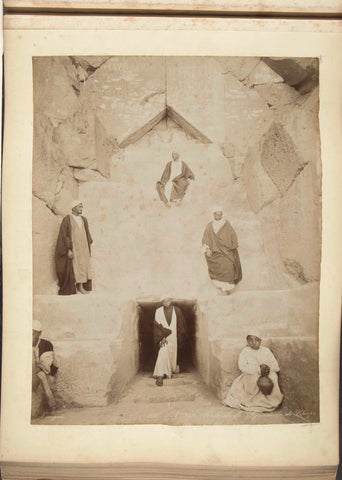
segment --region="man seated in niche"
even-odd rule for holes
[[[85,294],[89,293],[92,289],[91,245],[93,241],[91,237],[87,219],[82,215],[83,209],[83,205],[80,200],[76,200],[71,203],[71,214],[64,217],[61,223],[55,251],[55,258],[56,270],[59,286],[59,295],[69,295],[78,293]]]
[[[257,329],[251,328],[246,338],[247,342],[247,346],[240,352],[238,364],[242,374],[235,379],[226,397],[222,403],[227,406],[234,408],[252,412],[271,412],[277,409],[282,403],[283,397],[279,387],[278,378],[279,367],[278,362],[269,348],[261,346],[261,337]]]
[[[162,306],[156,310],[153,325],[153,340],[158,352],[153,375],[156,379],[156,386],[163,386],[163,378],[172,378],[173,374],[179,373],[179,366],[177,360],[177,351],[183,347],[188,335],[188,331],[186,321],[180,308],[175,305],[172,298],[168,297],[162,301]]]
[[[238,252],[238,241],[237,236],[233,228],[228,221],[223,215],[223,207],[215,206],[212,211],[213,215],[213,220],[207,225],[202,238],[202,251],[204,252],[208,267],[209,275],[216,287],[221,290],[224,295],[229,295],[242,278],[242,272],[240,260]]]
[[[191,180],[194,181],[195,177],[193,173],[186,163],[180,160],[178,152],[174,151],[172,153],[172,160],[166,164],[164,171],[160,180],[157,182],[156,187],[160,200],[164,203],[166,207],[170,207],[173,204],[179,207]]]
[[[58,407],[58,402],[54,393],[56,380],[56,376],[58,368],[56,362],[53,344],[48,340],[40,338],[42,331],[42,327],[39,321],[35,320],[33,323],[33,328],[32,345],[33,349],[32,370],[32,391],[36,392],[40,386],[44,393],[45,408],[48,410],[54,410]]]

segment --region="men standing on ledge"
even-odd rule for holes
[[[239,255],[237,250],[238,246],[237,236],[234,230],[228,221],[223,216],[223,209],[220,207],[214,207],[213,212],[213,221],[208,224],[205,230],[202,241],[202,247],[207,263],[210,277],[217,288],[221,289],[224,294],[228,295],[242,279],[242,273]]]
[[[160,200],[164,202],[165,206],[170,207],[170,202],[178,206],[179,206],[189,184],[191,180],[196,180],[193,173],[185,162],[179,159],[179,155],[176,151],[172,151],[172,158],[173,160],[167,163],[161,178],[157,183],[156,187]]]
[[[70,295],[79,292],[83,294],[89,293],[92,288],[91,253],[91,247],[92,239],[90,233],[87,219],[81,215],[83,210],[83,203],[79,200],[74,200],[71,205],[71,214],[64,217],[60,226],[55,253],[56,270],[59,286],[59,295]]]
[[[172,378],[173,373],[179,373],[179,366],[177,363],[177,350],[183,346],[188,334],[186,322],[183,314],[180,308],[174,305],[172,298],[165,298],[162,303],[162,306],[157,309],[155,313],[155,317],[153,325],[153,340],[158,349],[158,354],[153,375],[156,379],[156,386],[163,386],[163,378]]]

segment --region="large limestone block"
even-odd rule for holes
[[[317,282],[289,290],[249,291],[240,291],[228,296],[219,296],[211,299],[205,312],[204,317],[208,324],[209,339],[230,338],[245,338],[250,328],[257,326],[263,338],[276,335],[288,335],[289,333],[297,335],[317,335],[318,329],[318,307],[319,291]]]
[[[283,106],[275,111],[275,121],[283,126],[286,132],[290,135],[293,142],[298,153],[303,160],[304,164],[309,163],[316,164],[317,174],[320,174],[320,140],[318,112],[319,108],[319,92],[318,88],[311,93],[304,96],[293,105]]]
[[[253,147],[249,148],[244,164],[243,172],[244,182],[247,191],[247,195],[250,207],[254,213],[258,213],[264,207],[275,200],[279,195],[278,190],[266,172],[261,163],[262,149],[262,142],[260,142]]]
[[[41,321],[43,330],[42,337],[52,341],[59,366],[57,377],[57,390],[60,396],[68,403],[75,402],[81,405],[102,406],[117,399],[123,392],[124,388],[137,372],[138,366],[138,342],[137,311],[134,302],[119,303],[114,296],[97,295],[93,293],[89,295],[74,295],[65,297],[42,295],[35,296],[33,308],[34,318]]]
[[[262,345],[271,349],[277,360],[280,368],[279,379],[279,385],[284,396],[283,406],[293,412],[301,415],[304,422],[319,420],[319,387],[318,350],[317,339],[313,337],[303,337],[299,336],[287,337],[280,336],[263,340]],[[238,360],[241,350],[246,346],[246,342],[230,339],[210,341],[210,369],[209,386],[221,400],[226,396],[232,383],[241,373],[238,367]]]
[[[278,189],[282,196],[286,192],[304,166],[305,162],[298,152],[295,144],[290,136],[281,124],[273,122],[264,137],[264,141],[262,147],[261,161],[263,167]]]
[[[34,294],[57,294],[57,280],[55,270],[55,249],[61,218],[53,214],[43,201],[33,197],[32,219],[33,263],[33,290]]]
[[[70,213],[71,209],[71,202],[78,198],[78,183],[73,175],[73,170],[69,167],[64,167],[60,174],[58,178],[54,200],[53,204],[51,208],[56,215],[61,215],[63,216]]]
[[[92,105],[96,116],[106,128],[109,138],[112,142],[120,144],[147,124],[155,119],[160,113],[165,111],[165,64],[159,58],[149,57],[111,57],[96,70],[87,81],[81,93],[82,101]]]
[[[300,95],[295,89],[284,83],[278,83],[274,84],[261,85],[255,86],[255,89],[259,94],[270,106],[274,107],[278,107],[282,105],[292,104]]]
[[[284,81],[283,78],[262,61],[261,60],[244,81],[247,86],[252,86],[266,84],[282,83]]]
[[[269,127],[273,117],[273,112],[270,110],[265,101],[254,89],[248,88],[242,83],[237,80],[233,75],[229,73],[223,76],[224,80],[224,140],[222,146],[224,153],[233,165],[233,172],[235,177],[241,177],[245,157],[249,147],[257,144],[259,140]]]
[[[224,95],[224,81],[223,68],[214,58],[173,58],[171,57],[167,59],[167,105],[169,106],[211,142],[222,142],[224,138],[224,120],[225,114],[222,100]]]
[[[218,57],[217,60],[224,68],[224,73],[230,72],[232,74],[239,80],[241,81],[245,80],[248,75],[250,74],[260,61],[260,57]]]
[[[78,95],[73,87],[77,84],[76,70],[69,57],[33,57],[33,64],[34,105],[36,115],[43,114],[50,119],[54,126],[57,126],[61,121],[65,121],[77,111],[80,105]]]
[[[66,163],[65,157],[63,152],[59,145],[54,140],[54,129],[49,118],[43,114],[35,115],[34,126],[33,153],[32,184],[33,194],[51,206],[53,204],[56,191],[57,182],[61,171],[64,167]]]
[[[317,178],[314,165],[308,164],[296,179],[296,180],[280,201],[279,209],[280,219],[280,250],[282,259],[289,273],[294,276],[302,283],[319,280],[320,276],[321,248],[321,197],[315,193]]]
[[[294,87],[302,94],[309,93],[317,87],[319,80],[319,60],[316,58],[263,58],[263,62],[268,65],[284,79],[287,84]]]
[[[106,181],[106,179],[99,171],[90,169],[75,169],[77,168],[73,169],[73,175],[75,179],[79,182],[86,182],[90,181],[97,182],[102,182]]]

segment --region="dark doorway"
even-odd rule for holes
[[[153,323],[156,309],[161,306],[161,302],[138,302],[139,316],[139,327],[139,370],[145,372],[153,372],[158,352],[158,346],[154,345],[153,340]],[[196,320],[196,301],[175,301],[174,305],[180,308],[184,316],[187,327],[187,336],[182,349],[178,344],[177,361],[182,372],[193,369],[195,356]]]

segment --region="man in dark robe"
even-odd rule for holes
[[[78,291],[83,294],[89,293],[92,289],[91,254],[91,247],[92,239],[90,233],[87,219],[81,215],[83,208],[82,202],[76,200],[71,203],[72,213],[64,217],[61,223],[55,251],[55,258],[56,270],[59,286],[59,295],[67,295],[76,294]]]
[[[174,304],[172,298],[165,298],[162,303],[162,306],[156,310],[153,325],[153,340],[155,345],[158,350],[158,353],[153,375],[156,379],[156,385],[163,386],[163,378],[172,378],[173,373],[179,373],[179,366],[177,360],[177,354],[184,346],[188,336],[188,331],[186,321],[180,308]]]
[[[178,152],[172,151],[172,158],[173,160],[167,163],[161,178],[157,183],[156,187],[160,200],[169,208],[171,203],[179,206],[185,194],[191,179],[195,180],[194,174],[185,162],[180,160]]]
[[[205,230],[202,241],[203,247],[210,277],[216,287],[221,289],[224,294],[228,294],[234,289],[235,285],[241,281],[242,277],[242,273],[240,260],[238,252],[238,241],[237,236],[233,228],[228,221],[223,216],[223,211],[221,207],[215,207],[213,210],[213,221],[208,224]]]

